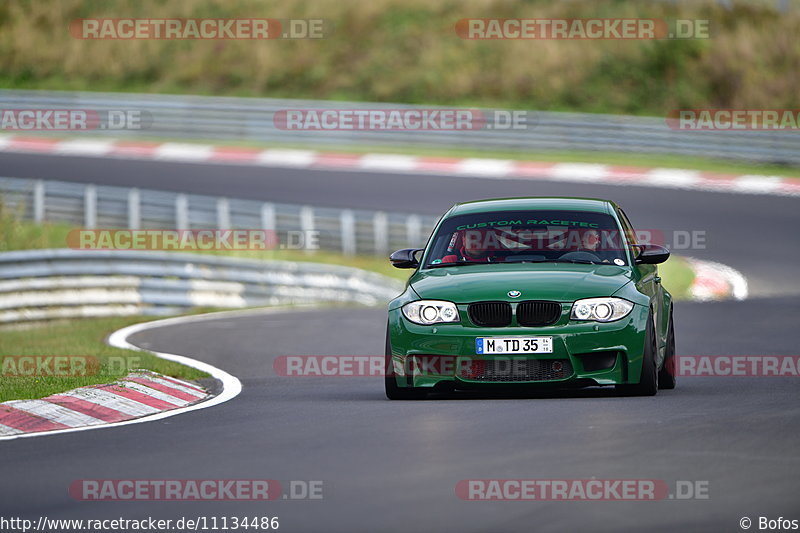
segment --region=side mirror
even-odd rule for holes
[[[635,258],[635,264],[657,264],[664,263],[670,256],[670,251],[660,245],[647,244],[637,245],[640,251]]]
[[[423,249],[416,249],[410,248],[408,249],[401,249],[391,254],[390,261],[393,266],[397,268],[415,268],[420,265],[416,257],[417,252],[423,251]]]

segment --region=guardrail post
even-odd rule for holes
[[[269,203],[263,203],[261,209],[261,223],[262,229],[267,230],[277,230],[276,225],[276,217],[275,208],[273,204]]]
[[[217,229],[230,229],[231,225],[229,202],[227,198],[218,198],[216,203],[217,219]]]
[[[374,237],[375,253],[378,255],[385,256],[388,252],[388,219],[386,213],[382,212],[376,212],[373,217],[373,225]]]
[[[410,247],[417,247],[421,245],[421,228],[422,224],[419,215],[409,215],[406,221],[406,226],[408,245]]]
[[[261,229],[267,232],[272,232],[271,236],[274,240],[272,246],[277,249],[280,245],[279,240],[279,236],[276,225],[276,214],[274,205],[270,203],[263,203],[261,207]]]
[[[177,194],[175,201],[175,219],[176,229],[189,229],[188,204],[188,197],[184,194]]]
[[[300,224],[305,252],[310,254],[311,250],[308,246],[311,238],[311,233],[315,230],[314,212],[313,208],[309,206],[303,206],[300,210]]]
[[[84,227],[87,229],[95,229],[97,222],[97,196],[96,187],[93,185],[87,185],[84,190]]]
[[[341,234],[342,252],[346,255],[354,255],[356,251],[355,216],[352,210],[342,210],[340,213],[340,224]]]
[[[35,223],[43,223],[45,216],[45,185],[43,180],[36,180],[34,184],[33,199],[33,218]]]
[[[133,188],[128,191],[127,201],[128,215],[128,229],[135,230],[140,229],[141,223],[140,195],[138,189]]]

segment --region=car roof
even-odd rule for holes
[[[448,212],[448,216],[481,213],[496,211],[523,210],[561,210],[612,213],[616,206],[614,202],[608,200],[592,198],[562,197],[518,197],[514,198],[508,198],[486,199],[455,204]]]

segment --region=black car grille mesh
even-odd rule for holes
[[[469,381],[492,382],[551,381],[565,379],[572,375],[573,371],[570,360],[554,359],[528,359],[506,358],[493,360],[471,360],[468,365],[463,365],[459,372],[459,377]]]
[[[556,302],[542,301],[523,301],[518,304],[516,312],[517,318],[519,325],[532,327],[553,325],[560,319],[562,309],[560,304]]]
[[[511,323],[512,313],[510,304],[506,302],[480,302],[470,304],[468,308],[468,313],[471,320],[475,325],[485,327],[502,327],[507,326]]]

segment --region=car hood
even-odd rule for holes
[[[626,267],[564,263],[517,263],[455,266],[420,270],[409,281],[411,287],[421,298],[445,300],[461,303],[487,300],[518,301],[535,299],[568,302],[582,298],[610,296],[632,279],[631,269]],[[520,295],[515,298],[508,296],[509,291],[520,291]]]

